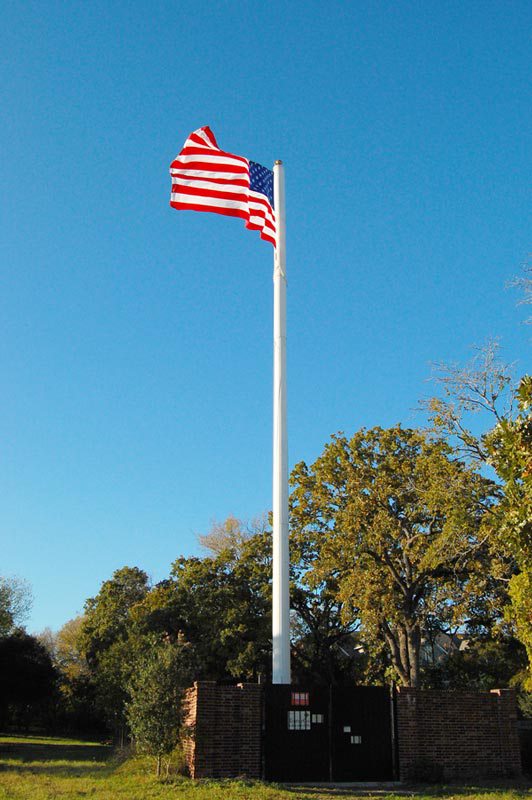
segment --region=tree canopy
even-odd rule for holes
[[[45,647],[33,636],[28,635],[25,631],[18,629],[11,634],[0,638],[0,721],[4,726],[8,721],[25,727],[33,720],[38,719],[44,708],[53,704],[57,676],[50,657]]]
[[[124,567],[115,572],[110,580],[103,583],[97,596],[86,601],[84,613],[79,631],[76,635],[76,645],[86,660],[93,676],[97,703],[108,723],[116,731],[123,731],[125,722],[125,704],[128,698],[126,686],[134,669],[136,657],[144,644],[134,637],[131,627],[130,610],[145,597],[149,590],[148,574],[136,567]]]
[[[451,447],[444,440],[436,440],[421,432],[397,426],[387,430],[380,428],[360,431],[350,438],[336,434],[320,456],[309,468],[304,462],[297,465],[292,476],[291,519],[295,537],[315,549],[315,559],[306,580],[317,582],[334,579],[345,619],[359,619],[366,646],[384,639],[396,675],[404,685],[417,686],[420,680],[420,647],[424,630],[434,618],[457,625],[465,623],[482,595],[486,599],[491,595],[485,568],[487,553],[482,527],[485,516],[491,512],[497,497],[496,485],[473,468],[457,460]]]
[[[487,528],[492,552],[491,573],[496,576],[502,560],[515,562],[517,572],[510,577],[508,616],[513,622],[517,634],[526,648],[532,664],[532,377],[525,375],[516,387],[512,380],[511,369],[497,358],[497,346],[492,343],[480,349],[473,362],[462,367],[443,364],[439,366],[436,380],[443,393],[426,402],[434,429],[453,438],[466,456],[480,464],[493,469],[498,480],[499,490],[498,499]],[[477,434],[472,431],[469,418],[471,413],[483,413],[487,421],[483,433]],[[529,666],[527,685],[532,690],[532,677]]]
[[[0,636],[5,636],[11,633],[25,621],[31,609],[33,600],[31,588],[27,582],[20,578],[14,577],[0,576]]]

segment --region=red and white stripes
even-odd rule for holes
[[[211,130],[206,126],[195,131],[189,136],[182,150],[170,166],[172,184],[170,205],[177,209],[204,211],[243,218],[247,228],[259,230],[262,238],[276,245],[275,213],[267,196],[251,189],[250,170],[250,162],[246,158],[222,151],[219,147]]]

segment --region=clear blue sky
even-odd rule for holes
[[[289,417],[291,462],[315,459],[333,431],[396,423],[416,424],[412,409],[428,388],[431,360],[466,360],[472,346],[496,335],[519,373],[529,368],[530,335],[515,293],[504,288],[530,252],[532,5],[528,2],[220,2],[8,2],[4,3],[0,36],[2,105],[0,353],[1,357],[0,574],[25,576],[33,586],[36,601],[28,629],[56,628],[77,613],[117,567],[136,564],[161,580],[175,557],[199,552],[195,536],[231,513],[246,518],[271,508],[272,247],[233,218],[170,210],[168,167],[192,129],[210,124],[221,147],[269,166],[279,157],[286,163],[289,291]]]

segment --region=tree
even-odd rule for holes
[[[95,677],[89,666],[81,644],[81,634],[84,621],[82,615],[68,621],[55,633],[49,628],[45,629],[36,637],[48,652],[57,675],[57,706],[55,712],[55,722],[64,731],[68,730],[77,733],[101,735],[107,731],[106,716],[102,711],[102,696],[97,691]]]
[[[530,261],[523,266],[524,274],[515,278],[510,282],[510,286],[518,288],[522,291],[522,297],[519,302],[519,305],[523,305],[532,304],[532,264]],[[530,317],[526,320],[527,324],[532,324],[532,317]]]
[[[491,524],[488,528],[493,556],[492,571],[497,572],[497,563],[504,559],[515,561],[518,570],[509,581],[510,613],[516,627],[517,635],[526,647],[532,663],[532,377],[524,376],[517,387],[513,386],[510,368],[497,359],[497,347],[493,343],[479,350],[475,359],[464,367],[443,364],[439,365],[436,380],[443,393],[424,402],[434,429],[455,438],[465,455],[477,462],[493,469],[500,484],[498,502],[491,515]],[[487,419],[484,432],[477,434],[472,431],[469,419],[471,412],[484,412]],[[532,690],[532,674],[527,683]]]
[[[488,463],[493,466],[502,482],[503,491],[497,510],[496,536],[511,551],[523,571],[532,570],[532,377],[526,375],[521,381],[516,391],[517,412],[512,418],[499,418],[494,428],[485,435]]]
[[[487,429],[482,433],[473,432],[474,417],[488,417],[487,428],[504,420],[512,420],[514,415],[514,381],[511,367],[499,358],[499,344],[495,341],[489,341],[485,346],[476,348],[472,360],[463,366],[441,362],[434,365],[433,379],[442,393],[421,401],[421,407],[427,414],[431,423],[431,430],[436,436],[447,438],[463,458],[486,464],[490,462],[490,453],[486,438]]]
[[[247,523],[231,516],[222,523],[214,522],[208,535],[198,537],[208,554],[205,558],[180,558],[173,564],[170,579],[158,583],[130,613],[141,636],[151,632],[175,642],[182,633],[199,654],[197,678],[255,680],[270,675],[271,664],[271,530],[264,516]],[[341,606],[328,583],[310,586],[305,579],[308,548],[293,539],[291,546],[291,578],[293,661],[294,675],[303,680],[339,681],[352,676],[355,662],[361,661],[352,641],[353,624],[341,621]]]
[[[514,418],[500,420],[486,438],[489,455],[489,462],[496,470],[502,482],[503,494],[497,509],[496,520],[492,530],[492,539],[516,560],[520,572],[511,578],[509,589],[512,607],[512,614],[516,627],[517,635],[526,647],[530,665],[532,665],[532,377],[525,376],[517,389],[518,412]],[[532,691],[532,673],[526,682],[527,688]]]
[[[8,636],[0,638],[0,718],[3,724],[12,723],[27,727],[30,722],[47,711],[55,696],[57,676],[46,648],[36,638],[27,634],[19,628]]]
[[[129,621],[129,614],[132,607],[143,599],[149,590],[148,574],[136,567],[131,568],[126,566],[114,572],[112,578],[103,583],[97,596],[86,601],[85,610],[80,636],[85,648],[85,652],[89,661],[97,658],[99,653],[111,646],[116,641],[127,637]]]
[[[317,530],[292,526],[290,533],[290,577],[292,673],[297,681],[335,684],[361,679],[367,666],[367,659],[363,656],[358,635],[359,620],[345,614],[345,603],[340,599],[336,577],[329,573],[318,576],[313,567],[322,554],[323,538]],[[374,676],[366,675],[366,680],[371,680]]]
[[[269,532],[246,536],[238,537],[238,546],[234,546],[234,537],[230,537],[225,548],[217,545],[215,556],[202,558],[178,558],[172,566],[170,579],[159,583],[131,613],[140,635],[152,632],[176,642],[181,633],[194,647],[198,655],[198,679],[225,679],[232,677],[244,680],[255,679],[269,670],[271,646],[271,594],[270,585],[271,563],[271,540]]]
[[[526,653],[521,643],[512,636],[495,638],[485,637],[468,641],[466,648],[454,650],[443,662],[424,667],[424,684],[427,688],[484,691],[488,691],[493,688],[508,688],[515,685],[515,678],[523,669],[526,663]]]
[[[41,643],[48,653],[54,665],[56,661],[56,635],[49,626],[44,629],[35,635],[35,638]]]
[[[80,615],[66,622],[54,637],[54,652],[55,662],[62,674],[69,680],[74,680],[82,676],[87,676],[89,673],[89,666],[82,645],[82,633],[84,629],[84,617]]]
[[[266,534],[269,529],[268,521],[266,515],[256,517],[247,523],[231,515],[223,522],[213,521],[209,533],[198,535],[199,544],[211,555],[217,556],[230,553],[233,558],[237,557],[242,551],[246,542],[252,537]]]
[[[110,580],[104,582],[97,596],[86,601],[84,614],[77,639],[81,652],[86,659],[95,686],[98,707],[115,733],[123,739],[125,726],[125,704],[128,700],[127,685],[135,666],[135,662],[142,650],[145,643],[135,637],[130,614],[133,607],[142,601],[149,591],[149,581],[145,572],[136,567],[124,567],[115,572]]]
[[[182,701],[184,689],[189,685],[193,676],[194,654],[191,646],[182,640],[175,643],[160,643],[154,646],[139,663],[131,678],[128,688],[130,699],[127,705],[127,719],[138,750],[156,757],[157,776],[160,776],[162,760],[166,757],[166,773],[168,774],[170,754],[177,745],[182,724]]]
[[[343,603],[338,598],[334,582],[327,580],[316,583],[307,580],[307,572],[297,581],[292,581],[290,592],[291,607],[292,673],[295,681],[303,683],[308,682],[334,684],[352,681],[357,678],[361,679],[367,668],[367,659],[364,657],[359,639],[356,635],[359,625],[358,620],[343,618]]]
[[[0,576],[0,636],[5,636],[11,633],[25,621],[31,609],[33,600],[32,595],[31,588],[27,582],[17,577],[12,577]]]
[[[389,429],[376,428],[357,432],[350,440],[340,434],[334,437],[310,469],[303,461],[292,472],[291,518],[294,535],[303,541],[321,543],[308,579],[313,581],[334,580],[337,584],[337,598],[343,605],[343,619],[360,620],[362,636],[368,648],[376,648],[384,639],[394,671],[404,686],[420,685],[420,650],[422,633],[433,617],[457,625],[467,620],[479,596],[484,596],[483,609],[488,610],[492,588],[485,567],[487,554],[481,528],[494,503],[497,491],[493,483],[459,460],[446,442],[429,438],[424,432],[396,427]]]

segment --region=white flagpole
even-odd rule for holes
[[[288,505],[288,462],[286,396],[286,281],[285,258],[285,209],[284,168],[281,161],[276,161],[274,167],[274,201],[277,245],[274,252],[274,368],[273,391],[273,578],[272,629],[273,641],[272,684],[291,684],[290,660],[290,609],[289,586]]]

